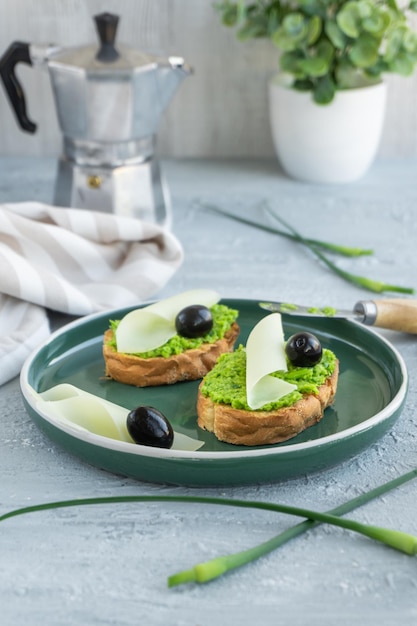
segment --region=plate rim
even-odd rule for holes
[[[78,327],[89,324],[96,319],[108,316],[110,320],[117,312],[146,307],[153,302],[147,302],[136,305],[112,308],[90,314],[69,322],[51,333],[26,359],[21,370],[19,379],[21,392],[26,402],[37,415],[57,429],[85,443],[123,453],[141,457],[142,456],[166,460],[174,459],[199,461],[239,459],[245,458],[249,459],[274,455],[282,457],[321,448],[355,436],[370,429],[377,424],[382,423],[396,412],[404,402],[408,388],[408,371],[404,360],[397,348],[385,337],[381,335],[373,328],[352,320],[342,320],[347,324],[361,329],[361,331],[372,335],[389,349],[395,358],[400,368],[402,380],[399,389],[395,395],[385,407],[369,418],[344,430],[316,439],[284,446],[276,444],[263,448],[223,451],[206,451],[202,450],[192,451],[167,449],[140,445],[116,440],[68,425],[60,423],[54,420],[33,405],[34,390],[29,383],[28,377],[32,364],[39,352],[66,332]],[[257,305],[261,299],[233,298],[222,297],[221,301],[236,302],[244,302],[249,305]]]

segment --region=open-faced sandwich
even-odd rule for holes
[[[105,372],[107,376],[119,382],[140,387],[171,384],[186,380],[195,380],[201,378],[212,369],[220,355],[233,349],[240,330],[236,320],[239,312],[219,303],[219,294],[213,290],[198,289],[191,290],[130,312],[120,320],[113,320],[104,335],[103,354],[105,362]]]
[[[339,364],[335,354],[328,349],[323,349],[318,339],[313,334],[301,332],[294,335],[285,342],[280,315],[275,313],[265,317],[254,327],[247,340],[246,348],[241,346],[233,353],[222,355],[215,366],[205,377],[199,386],[197,406],[198,426],[214,433],[219,440],[234,444],[252,446],[278,443],[289,439],[321,420],[325,409],[333,403],[338,382]]]

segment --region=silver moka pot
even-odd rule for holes
[[[158,58],[124,46],[114,46],[119,16],[106,13],[94,16],[100,44],[66,49],[50,45],[46,46],[17,42],[11,44],[0,61],[0,75],[20,126],[25,131],[34,133],[37,127],[27,116],[24,92],[15,74],[15,68],[18,63],[47,66],[51,80],[59,123],[63,134],[63,152],[58,163],[54,202],[58,205],[96,210],[137,217],[165,224],[170,223],[170,204],[168,190],[162,179],[158,160],[155,154],[156,135],[161,116],[182,80],[191,73],[191,69],[178,57]]]

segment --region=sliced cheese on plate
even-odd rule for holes
[[[37,393],[33,390],[36,400],[37,410],[54,421],[76,430],[88,431],[94,434],[129,443],[134,443],[127,430],[126,421],[129,409],[98,397],[70,384],[64,383],[55,386],[45,392]],[[174,441],[171,449],[195,451],[202,446],[203,442],[196,440],[181,433],[174,431]]]
[[[136,309],[127,314],[120,322],[116,331],[116,342],[118,352],[134,354],[150,351],[163,345],[170,339],[176,335],[175,322],[176,315],[184,308],[193,305],[202,305],[209,308],[218,302],[220,298],[219,294],[213,290],[203,289],[194,289],[165,299],[143,308]]]
[[[246,343],[246,377],[247,401],[252,410],[256,410],[269,403],[277,401],[281,398],[297,388],[297,386],[271,375],[274,371],[287,371],[287,364],[285,352],[285,342],[280,313],[273,313],[261,319],[251,332]]]

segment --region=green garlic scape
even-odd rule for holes
[[[417,477],[417,467],[415,469],[354,498],[326,513],[322,513],[301,508],[265,502],[194,496],[120,496],[87,498],[53,502],[25,507],[13,510],[0,516],[0,522],[24,514],[54,509],[88,505],[147,502],[183,502],[252,508],[283,513],[307,518],[306,520],[290,528],[262,544],[241,552],[216,558],[207,562],[198,564],[191,569],[176,573],[168,578],[168,586],[171,587],[190,582],[204,583],[214,579],[226,572],[246,564],[276,549],[292,539],[320,523],[327,523],[354,531],[369,537],[411,556],[417,554],[417,537],[403,532],[365,524],[338,517],[368,502]]]
[[[380,81],[383,74],[389,72],[407,76],[413,73],[417,60],[417,34],[410,26],[408,16],[410,11],[417,11],[417,1],[413,0],[404,8],[400,8],[396,0],[300,0],[292,2],[285,0],[224,0],[215,4],[224,25],[237,28],[237,38],[242,41],[258,38],[268,38],[280,52],[280,69],[292,77],[292,86],[296,89],[312,92],[313,100],[319,104],[327,104],[332,101],[337,90],[352,88]]]
[[[200,206],[240,222],[271,233],[277,234],[285,238],[298,242],[302,241],[307,246],[311,245],[318,248],[344,256],[349,257],[367,256],[373,254],[373,250],[356,247],[350,247],[320,240],[308,238],[303,238],[290,232],[282,230],[272,226],[251,220],[240,215],[234,214],[224,210],[217,206],[211,204],[203,203]],[[273,218],[278,219],[275,213],[273,213]]]
[[[310,243],[282,218],[274,212],[267,205],[263,207],[270,216],[288,229],[297,241],[307,246],[313,254],[319,258],[328,268],[345,280],[361,287],[376,293],[392,292],[408,294],[414,294],[414,288],[398,286],[356,275],[341,269],[336,265],[326,256],[315,245]]]
[[[180,572],[169,577],[168,586],[174,586],[191,582],[206,582],[215,578],[226,572],[251,562],[279,548],[289,541],[306,532],[321,523],[311,518],[291,527],[267,541],[247,550],[217,558],[207,562],[198,564],[191,569]],[[409,472],[402,475],[350,500],[328,512],[331,516],[341,516],[394,489],[417,477],[417,467]],[[415,549],[415,539],[407,535],[406,544],[411,538],[412,550]],[[381,540],[379,536],[373,538]]]
[[[323,250],[337,254],[353,257],[373,254],[372,250],[359,248],[351,248],[319,240],[306,238],[299,233],[265,203],[264,202],[263,208],[270,217],[278,222],[288,230],[286,231],[258,222],[253,221],[239,215],[231,213],[211,204],[204,204],[202,207],[237,221],[257,228],[269,232],[274,233],[304,245],[328,267],[332,271],[343,279],[364,289],[377,293],[393,292],[407,294],[414,294],[414,288],[390,284],[365,277],[356,275],[340,268],[323,253]]]

